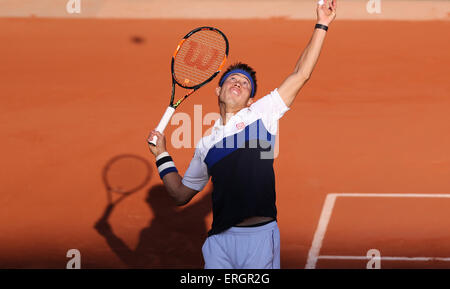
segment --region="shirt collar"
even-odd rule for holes
[[[229,120],[226,126],[223,125],[222,117],[220,115],[219,118],[215,121],[214,128],[215,130],[222,129],[228,125],[235,120],[235,118],[240,116],[243,113],[248,110],[248,107],[245,107],[233,115]]]

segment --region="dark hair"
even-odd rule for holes
[[[225,72],[224,72],[219,80],[219,86],[220,84],[227,73],[233,70],[237,69],[241,69],[249,73],[252,78],[254,84],[254,88],[253,95],[256,95],[257,88],[257,84],[256,73],[253,68],[246,64],[244,63],[238,62],[229,66]]]

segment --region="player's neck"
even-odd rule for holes
[[[222,125],[226,125],[231,118],[238,112],[244,108],[245,107],[234,107],[228,106],[224,103],[220,103],[219,105],[220,109],[220,113],[222,121]]]

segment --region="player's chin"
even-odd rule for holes
[[[239,90],[231,90],[229,93],[230,97],[236,100],[243,100],[247,99],[250,95],[245,91]]]
[[[239,100],[240,98],[240,96],[234,93],[230,92],[225,94],[224,94],[222,98],[220,99],[224,102],[235,102]]]

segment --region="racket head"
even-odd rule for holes
[[[131,194],[145,187],[150,180],[152,173],[152,168],[146,159],[136,155],[128,154],[122,154],[110,159],[105,166],[102,173],[102,178],[108,194],[108,200],[112,202],[112,194],[115,193],[123,196]]]
[[[196,90],[210,81],[220,73],[227,59],[229,51],[229,43],[227,38],[223,32],[216,28],[206,26],[197,28],[189,32],[179,43],[173,55],[171,64],[172,76],[173,82],[184,88]]]

